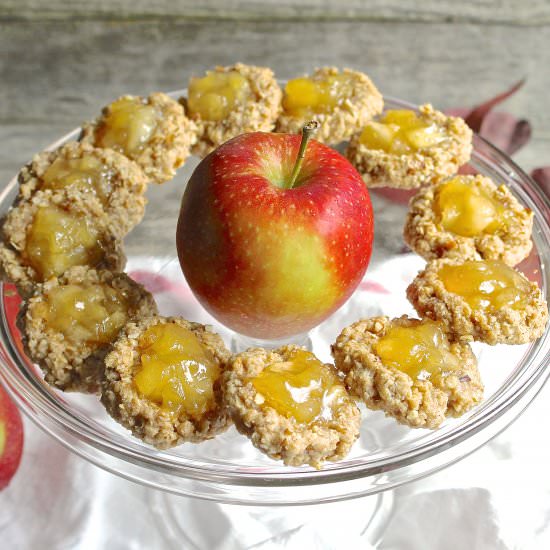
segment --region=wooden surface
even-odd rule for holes
[[[550,3],[546,0],[460,0],[421,0],[329,0],[128,0],[48,0],[3,0],[0,5],[0,16],[9,19],[78,19],[101,18],[122,20],[152,18],[174,20],[202,17],[238,20],[291,19],[309,20],[424,21],[460,21],[532,25],[541,25],[550,22]]]
[[[309,12],[296,8],[297,2],[259,2],[210,0],[205,2],[157,0],[153,2],[121,0],[89,3],[82,0],[73,2],[26,0],[1,0],[0,5],[0,133],[0,179],[5,182],[33,154],[86,119],[94,117],[103,105],[123,93],[144,94],[154,90],[171,90],[185,87],[189,77],[217,64],[228,64],[238,61],[271,66],[279,78],[289,78],[321,65],[349,66],[367,72],[384,93],[417,102],[431,102],[439,108],[473,104],[495,94],[522,77],[527,77],[526,87],[502,107],[534,123],[534,139],[516,158],[527,169],[550,162],[550,114],[548,101],[550,53],[550,2],[537,0],[519,3],[498,1],[471,2],[427,1],[417,8],[412,0],[323,2],[314,0],[299,3],[310,8]],[[299,10],[301,21],[285,21],[284,14]],[[189,18],[198,11],[210,17],[198,19]]]

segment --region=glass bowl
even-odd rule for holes
[[[349,456],[339,463],[328,463],[319,471],[306,467],[287,467],[264,456],[233,428],[213,440],[198,444],[185,444],[168,451],[159,451],[142,443],[109,417],[96,396],[59,392],[45,383],[39,369],[24,356],[15,323],[19,299],[10,284],[0,286],[0,378],[29,418],[71,450],[100,467],[130,480],[173,493],[230,503],[265,505],[320,503],[374,494],[427,475],[460,459],[491,439],[519,415],[538,393],[549,375],[550,339],[548,326],[543,337],[530,345],[514,346],[473,345],[486,388],[485,399],[479,406],[459,419],[447,419],[438,430],[410,429],[379,413],[362,409],[363,418],[360,437]],[[230,345],[232,334],[207,314],[194,298],[181,275],[175,249],[175,230],[181,196],[198,159],[191,158],[172,181],[161,186],[149,186],[147,211],[143,222],[124,240],[128,263],[126,271],[153,292],[162,314],[183,316],[191,320],[213,325]],[[330,345],[345,326],[364,316],[385,314],[391,317],[415,313],[405,297],[405,288],[424,264],[423,260],[407,251],[401,236],[406,207],[403,201],[383,192],[372,192],[375,215],[375,250],[366,276],[350,300],[326,321],[310,333],[313,349],[322,360],[330,361]],[[535,212],[533,253],[519,268],[530,278],[538,282],[547,301],[550,287],[550,206],[548,200],[532,180],[504,154],[482,138],[475,136],[471,166],[475,171],[506,183],[521,202]],[[17,183],[15,177],[0,195],[0,213],[5,214],[15,196]],[[386,98],[386,108],[416,108],[400,100]],[[78,129],[50,146],[55,147],[78,136]]]

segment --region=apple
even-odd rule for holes
[[[325,319],[346,301],[362,279],[370,259],[373,240],[373,212],[368,192],[359,174],[346,158],[333,149],[310,138],[317,123],[307,123],[302,135],[255,132],[241,135],[225,143],[202,160],[190,178],[182,200],[176,236],[178,254],[183,273],[191,289],[204,308],[223,324],[240,333],[253,338],[279,339],[305,332]]]
[[[23,428],[22,419],[19,411],[0,383],[0,491],[6,487],[17,470],[20,462],[23,446]]]

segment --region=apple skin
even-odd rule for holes
[[[8,485],[18,468],[21,458],[23,446],[23,428],[22,419],[19,411],[0,383],[0,491]]]
[[[361,280],[369,263],[373,241],[373,212],[368,192],[359,174],[347,159],[333,149],[314,140],[309,141],[296,185],[289,189],[281,187],[290,179],[301,141],[300,135],[255,132],[241,135],[225,143],[200,162],[190,179],[183,197],[177,229],[176,242],[180,263],[188,284],[203,307],[224,325],[246,336],[265,339],[278,339],[305,332],[327,318],[348,299]]]

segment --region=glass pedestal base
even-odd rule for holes
[[[253,548],[258,550],[279,547],[300,547],[302,542],[322,541],[324,546],[362,548],[375,547],[381,540],[394,508],[394,491],[386,491],[378,494],[349,501],[316,505],[296,506],[253,507],[222,504],[184,498],[156,491],[151,504],[151,512],[159,530],[165,537],[164,548],[175,549],[187,548],[195,550],[207,548]],[[348,539],[358,544],[348,544]]]

